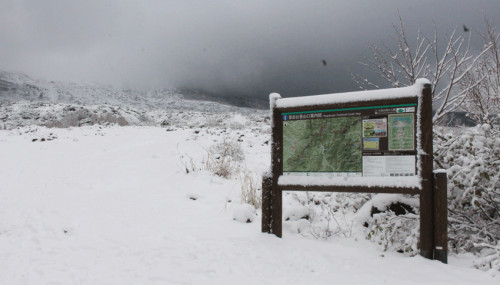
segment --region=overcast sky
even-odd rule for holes
[[[500,17],[500,0],[441,0],[425,1],[399,0],[331,1],[191,0],[67,0],[0,0],[0,69],[8,71],[21,71],[33,77],[56,81],[93,82],[131,88],[191,87],[226,94],[242,94],[265,98],[271,92],[281,93],[284,97],[357,90],[350,74],[360,72],[359,62],[367,53],[369,43],[389,43],[393,24],[398,21],[398,11],[405,20],[409,34],[414,34],[418,29],[431,35],[434,24],[443,35],[464,24],[474,32],[484,28],[484,17],[494,20],[498,28]]]

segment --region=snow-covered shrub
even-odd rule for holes
[[[314,217],[314,213],[313,204],[309,198],[310,196],[310,192],[284,192],[284,196],[283,217],[284,221],[283,226],[283,230],[292,233],[297,234],[307,235],[311,233],[310,230],[312,227],[311,223]]]
[[[414,214],[409,213],[404,215],[396,215],[393,211],[389,211],[376,214],[374,214],[368,225],[368,233],[365,237],[383,247],[384,251],[396,251],[408,254],[412,256],[418,254],[419,224],[419,216]]]
[[[225,178],[229,178],[237,172],[240,161],[241,163],[244,159],[244,154],[243,150],[238,142],[230,139],[225,138],[220,142],[215,144],[210,147],[207,152],[208,156],[205,162],[206,169],[212,173],[218,176]]]
[[[244,152],[240,144],[235,140],[230,139],[226,137],[222,141],[211,146],[208,151],[214,155],[219,156],[229,157],[232,160],[236,162],[242,162],[245,158]]]
[[[449,130],[435,128],[435,163],[437,167],[446,169],[448,174],[449,241],[450,249],[457,252],[472,252],[479,253],[480,248],[475,244],[484,244],[496,246],[500,238],[500,135],[499,126],[492,126],[488,124],[484,124],[468,129]]]
[[[353,226],[352,221],[349,221],[346,217],[347,211],[342,208],[336,209],[330,205],[324,203],[320,203],[312,212],[312,218],[314,222],[311,226],[310,232],[313,237],[327,239],[330,237],[335,236],[351,237],[353,232]]]
[[[129,124],[129,122],[122,116],[118,114],[105,113],[100,115],[97,120],[98,123],[101,124],[107,125],[108,124],[116,124],[120,126],[128,126]]]
[[[218,115],[211,115],[206,118],[205,126],[209,128],[219,128],[223,126],[223,122],[224,122],[222,117]]]
[[[391,194],[377,194],[370,201],[364,204],[357,214],[357,221],[368,228],[368,232],[366,238],[373,241],[382,246],[385,251],[396,251],[405,253],[411,255],[416,255],[418,252],[419,224],[418,198],[401,195]]]
[[[500,269],[500,240],[495,247],[492,245],[483,243],[479,244],[475,244],[475,247],[482,248],[481,252],[481,256],[478,260],[474,261],[474,266],[479,269],[487,271],[491,271],[495,275]]]
[[[294,192],[287,195],[293,199],[294,203],[291,209],[287,210],[284,215],[285,220],[293,222],[296,221],[307,220],[310,227],[309,233],[316,238],[327,239],[334,236],[352,237],[353,233],[353,226],[352,217],[372,195],[368,194],[342,193],[299,192]]]
[[[243,129],[248,126],[250,122],[248,118],[247,117],[237,113],[231,115],[227,121],[227,127],[234,130],[239,130]]]
[[[309,204],[309,206],[301,205],[295,205],[285,210],[283,217],[286,222],[287,221],[297,221],[303,219],[308,220],[312,220],[313,213],[312,212],[312,208]]]

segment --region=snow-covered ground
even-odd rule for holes
[[[40,127],[28,127],[0,132],[0,284],[500,284],[500,276],[493,277],[486,273],[470,268],[472,261],[464,256],[450,256],[448,265],[417,257],[409,257],[398,253],[384,252],[373,243],[359,237],[320,239],[298,233],[291,223],[285,223],[284,237],[280,239],[260,232],[260,209],[252,224],[232,219],[249,212],[240,205],[241,178],[223,179],[202,169],[209,147],[222,139],[237,140],[245,151],[244,168],[256,175],[267,169],[269,162],[268,134],[262,129],[170,129],[143,126],[115,127],[88,126],[79,128],[51,129]]]

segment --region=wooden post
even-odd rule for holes
[[[431,85],[427,83],[422,91],[422,97],[420,105],[420,116],[418,124],[420,124],[419,128],[421,131],[419,156],[420,160],[420,175],[422,179],[422,188],[420,196],[420,255],[429,259],[433,259],[434,240],[434,236],[433,191],[433,143],[432,104]]]
[[[270,233],[271,231],[272,211],[271,213],[272,205],[272,177],[266,176],[264,176],[262,182],[262,223],[261,228],[262,232]]]
[[[277,187],[273,187],[272,192],[272,219],[271,232],[276,235],[276,236],[281,238],[282,236],[282,190]]]
[[[447,229],[448,219],[447,206],[447,176],[446,172],[442,171],[443,172],[435,172],[434,175],[434,241],[435,245],[434,252],[434,259],[442,262],[446,264],[447,263],[448,243],[448,236]]]
[[[278,181],[279,177],[282,173],[282,162],[281,158],[282,154],[282,138],[283,128],[281,114],[276,108],[276,101],[282,97],[278,94],[274,93],[269,95],[270,100],[272,132],[271,155],[271,182],[270,186],[271,192],[270,199],[271,197],[270,224],[270,233],[272,233],[279,237],[282,237],[282,196],[281,191],[278,186]]]

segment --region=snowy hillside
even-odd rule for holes
[[[28,101],[62,103],[84,105],[101,105],[105,104],[110,105],[131,107],[142,110],[161,109],[185,109],[206,110],[207,106],[212,106],[208,109],[226,108],[218,105],[227,105],[239,107],[264,107],[268,103],[251,98],[242,98],[237,96],[227,97],[219,96],[198,90],[182,89],[175,88],[145,91],[141,91],[129,89],[121,89],[110,86],[106,86],[97,84],[90,84],[63,82],[47,81],[32,78],[26,74],[0,71],[0,102],[14,102],[26,100]],[[222,104],[206,104],[214,102]]]
[[[172,89],[147,91],[125,90],[93,84],[81,84],[35,80],[23,74],[0,71],[0,129],[9,129],[36,124],[51,127],[66,127],[98,124],[145,125],[202,126],[208,124],[215,124],[224,119],[220,114],[236,113],[248,116],[256,116],[255,120],[261,120],[267,113],[261,110],[239,107],[228,104],[236,100],[217,98],[196,91]],[[203,100],[202,98],[216,100],[224,103]],[[248,105],[252,103],[243,102]]]

